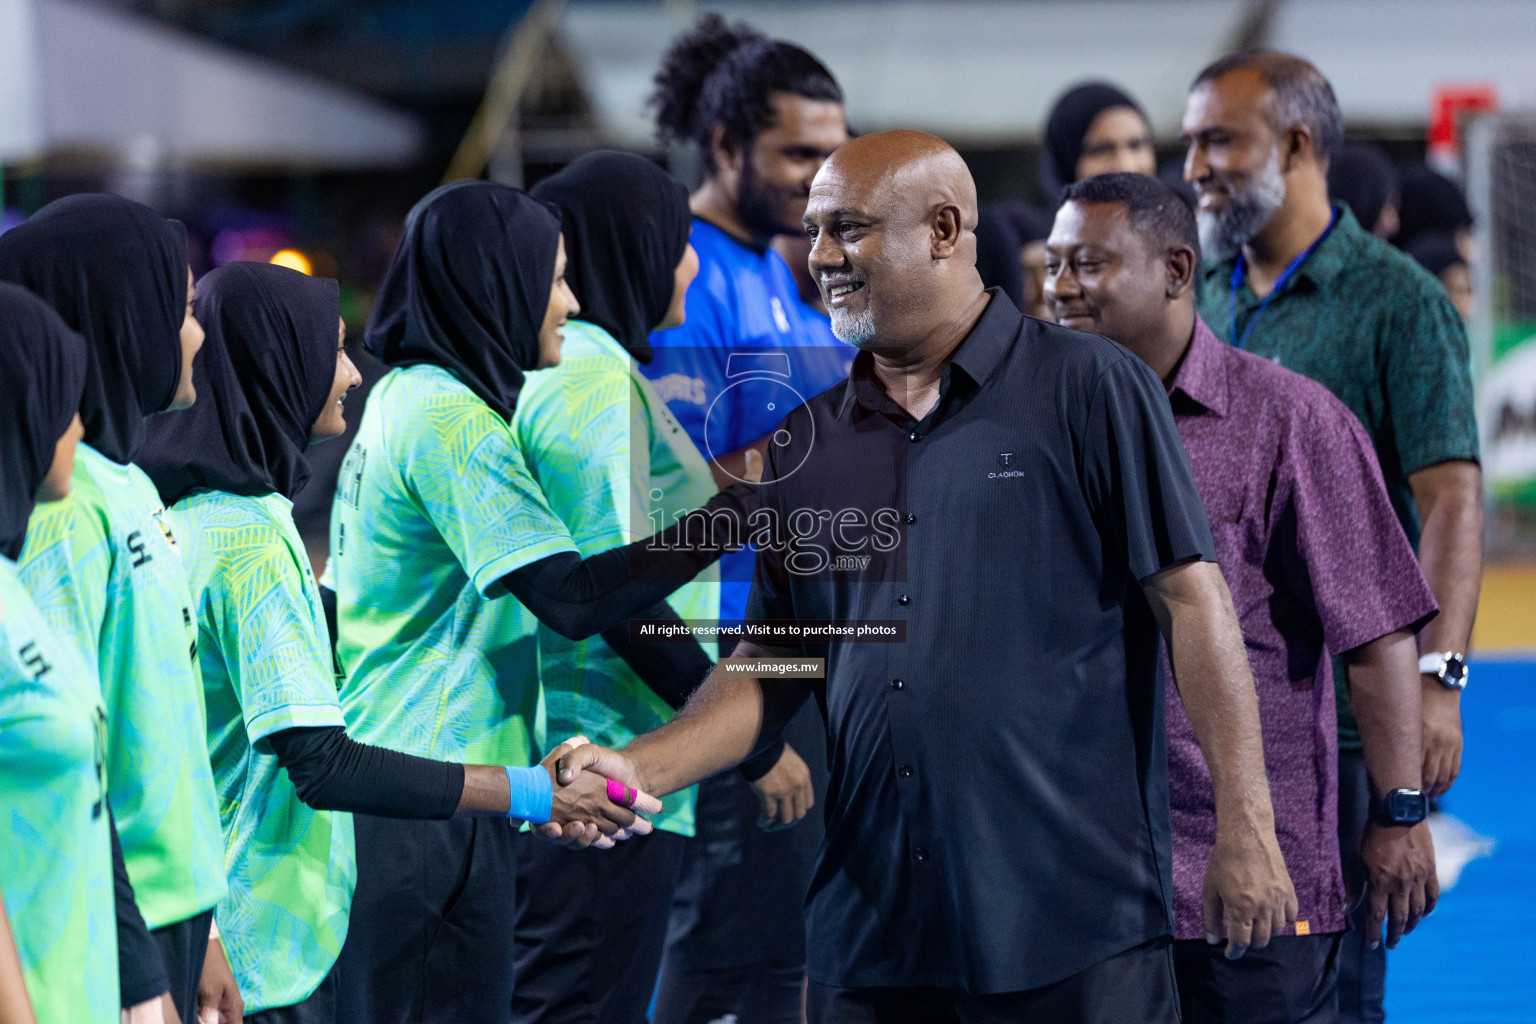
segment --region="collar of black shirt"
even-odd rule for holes
[[[931,421],[947,406],[957,369],[977,390],[983,385],[1002,360],[1018,336],[1024,317],[999,287],[987,289],[991,301],[951,357],[941,379],[939,401],[924,422]],[[859,352],[853,362],[838,411],[839,419],[848,416],[855,405],[870,413],[876,413],[911,424],[911,417],[887,394],[875,373],[873,352],[867,349]]]

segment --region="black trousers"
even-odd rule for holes
[[[736,1024],[802,1024],[806,967],[801,963],[788,966],[763,964],[691,972],[672,970],[665,975],[657,992],[655,1021],[682,1022],[686,1024],[716,1024],[722,1020]]]
[[[1339,754],[1339,843],[1348,900],[1354,909],[1350,916],[1350,929],[1343,939],[1339,960],[1338,1003],[1340,1024],[1382,1024],[1385,1019],[1384,1002],[1386,967],[1386,950],[1384,944],[1372,950],[1367,947],[1366,922],[1368,907],[1363,897],[1366,875],[1360,852],[1360,845],[1369,816],[1369,789],[1363,753],[1358,750],[1341,750]]]
[[[449,821],[403,821],[355,814],[357,877],[348,934],[338,962],[340,974],[338,1021],[348,1024],[505,1024],[510,1017],[518,839],[514,824],[505,819],[484,818]]]
[[[1026,991],[979,996],[958,990],[922,987],[841,989],[810,982],[807,998],[807,1016],[810,1024],[1133,1024],[1180,1024],[1171,940],[1165,936],[1112,957],[1054,984]]]
[[[653,1019],[656,1024],[704,1024],[734,1015],[734,1024],[793,1024],[801,1019],[802,988],[805,970],[804,904],[822,835],[827,776],[825,723],[814,701],[807,701],[782,734],[810,768],[817,806],[806,818],[788,830],[766,833],[757,827],[761,804],[752,787],[731,770],[701,783],[696,814],[697,834],[688,844],[674,901]]]
[[[1211,945],[1202,940],[1181,940],[1174,943],[1174,960],[1183,1024],[1334,1024],[1337,1018],[1337,981],[1339,952],[1345,932],[1318,935],[1273,937],[1263,949],[1250,949],[1236,961],[1226,959],[1223,945]]]
[[[169,990],[181,1021],[197,1021],[197,996],[208,945],[213,913],[211,909],[190,919],[153,930],[149,932],[158,947],[169,979]]]
[[[664,945],[672,895],[687,838],[659,831],[629,839],[606,851],[567,850],[530,835],[520,835],[512,1020],[518,1024],[645,1024]]]
[[[318,988],[301,1002],[290,1006],[269,1008],[243,1017],[244,1024],[336,1024],[338,1011],[339,971],[334,965]],[[193,1021],[183,1020],[183,1024],[195,1024],[195,1017]]]

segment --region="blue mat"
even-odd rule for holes
[[[1534,1024],[1536,1018],[1536,870],[1536,661],[1475,662],[1462,708],[1466,748],[1461,775],[1446,801],[1446,810],[1498,844],[1491,857],[1471,861],[1454,889],[1443,896],[1437,910],[1388,956],[1387,1017],[1394,1024]]]

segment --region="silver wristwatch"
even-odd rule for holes
[[[1456,652],[1435,652],[1422,655],[1419,660],[1419,673],[1436,677],[1442,685],[1452,689],[1462,689],[1466,686],[1468,671],[1464,655]]]

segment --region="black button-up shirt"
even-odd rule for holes
[[[813,399],[786,417],[787,444],[769,446],[767,506],[785,528],[777,543],[760,545],[749,619],[905,620],[904,643],[833,641],[802,644],[802,654],[827,658],[827,678],[815,691],[829,722],[827,833],[807,904],[810,977],[836,987],[932,985],[986,993],[1018,991],[1050,983],[1172,930],[1167,773],[1156,627],[1138,581],[1185,561],[1214,558],[1209,528],[1160,381],[1140,360],[1111,342],[1023,316],[995,289],[990,304],[945,371],[937,406],[917,423],[886,395],[861,352],[847,382]]]

